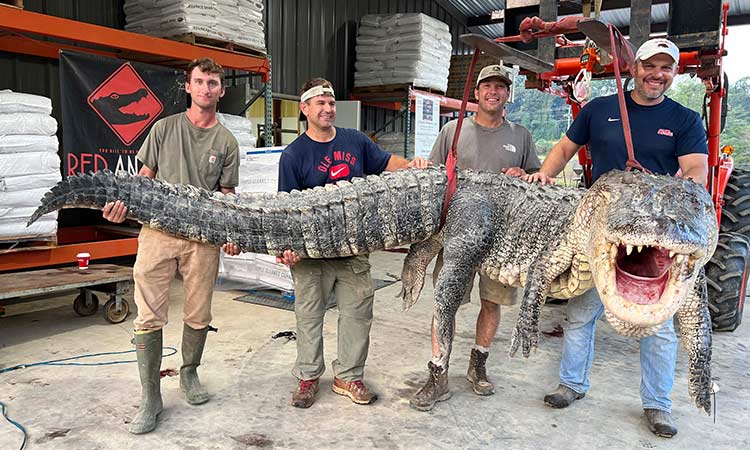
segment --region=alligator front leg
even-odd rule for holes
[[[442,231],[425,240],[411,245],[408,253],[404,261],[401,275],[402,287],[401,292],[397,295],[403,299],[403,310],[407,312],[417,301],[424,285],[427,267],[443,247],[442,236]]]
[[[539,337],[539,322],[540,312],[548,294],[551,284],[560,274],[569,269],[572,262],[574,253],[565,240],[551,243],[531,265],[528,274],[523,300],[520,306],[517,322],[511,338],[510,356],[514,356],[520,346],[522,350],[524,357],[528,357],[531,350],[537,348]]]
[[[680,338],[689,357],[689,372],[688,385],[689,395],[694,399],[696,406],[710,414],[712,385],[710,365],[712,348],[712,331],[711,320],[708,306],[706,282],[704,271],[702,268],[697,277],[692,292],[688,297],[684,305],[679,308],[676,315],[679,324]]]

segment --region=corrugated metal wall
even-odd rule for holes
[[[301,86],[307,79],[318,76],[328,79],[332,82],[339,98],[348,98],[349,90],[353,85],[356,34],[360,18],[367,14],[408,13],[424,13],[448,24],[452,34],[454,50],[460,46],[458,36],[467,32],[462,18],[454,16],[438,2],[433,0],[267,0],[266,16],[267,42],[272,60],[272,80],[274,92],[297,95]],[[396,112],[368,107],[363,110],[363,129],[374,130],[391,119]],[[389,130],[402,130],[402,121],[398,120]]]
[[[53,104],[53,116],[60,122],[59,80],[58,61],[39,57],[0,52],[0,89],[11,89],[18,92],[37,94],[52,98]],[[123,0],[82,0],[78,1],[38,0],[24,0],[24,10],[41,13],[119,29],[124,27]]]
[[[456,17],[438,1],[432,0],[266,0],[266,24],[268,49],[272,59],[272,80],[274,92],[297,95],[302,82],[314,76],[322,76],[332,81],[340,98],[346,98],[353,81],[356,36],[359,19],[366,14],[380,14],[406,12],[423,12],[448,24],[452,33],[454,50],[460,47],[458,36],[466,32],[462,17]],[[20,92],[32,93],[51,97],[54,105],[59,105],[59,74],[57,61],[29,56],[0,52],[0,89],[8,88]],[[24,9],[119,29],[124,27],[123,0],[25,0]],[[363,127],[373,131],[392,118],[395,112],[367,107],[363,114]],[[390,129],[401,130],[401,121],[397,121]],[[53,113],[59,121],[59,107]]]

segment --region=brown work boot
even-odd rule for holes
[[[429,411],[434,408],[435,402],[447,400],[452,396],[448,386],[448,375],[447,371],[436,365],[431,362],[428,363],[429,374],[429,378],[423,387],[419,389],[416,393],[410,400],[410,406],[415,409],[421,411]]]
[[[313,380],[300,380],[296,389],[292,397],[292,406],[300,408],[309,408],[314,403],[315,395],[319,389],[319,382],[318,378]]]
[[[545,395],[544,402],[547,406],[554,408],[565,408],[575,401],[585,397],[585,393],[579,393],[567,386],[559,384],[556,390],[549,394]]]
[[[472,388],[475,394],[483,396],[493,395],[495,392],[493,383],[487,377],[485,364],[489,353],[482,352],[476,349],[472,349],[471,352],[469,366],[466,378],[472,385]]]
[[[372,403],[378,398],[376,394],[369,390],[365,384],[360,380],[348,382],[335,377],[332,386],[332,391],[340,395],[347,396],[355,403],[363,405]]]
[[[677,428],[669,412],[655,409],[644,409],[644,413],[647,419],[648,426],[651,432],[660,437],[670,438],[677,434]]]

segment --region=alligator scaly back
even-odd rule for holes
[[[46,213],[63,208],[81,208],[102,209],[106,203],[121,200],[128,208],[127,217],[148,226],[182,238],[219,245],[229,242],[235,243],[244,251],[277,255],[290,248],[304,258],[325,258],[355,255],[418,242],[431,236],[439,229],[446,179],[445,171],[439,167],[422,170],[414,169],[382,174],[302,191],[229,195],[214,193],[187,185],[173,185],[163,181],[132,175],[122,172],[115,174],[107,170],[70,177],[60,182],[45,195],[40,206],[30,219],[29,225]]]

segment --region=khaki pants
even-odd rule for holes
[[[510,306],[516,302],[517,296],[517,288],[508,286],[493,280],[486,276],[479,274],[479,291],[481,299],[500,305]],[[438,275],[443,266],[443,251],[439,252],[433,272],[433,287],[436,286]],[[464,305],[470,302],[471,291],[473,290],[475,275],[469,280],[469,284],[463,300],[460,305]]]
[[[178,270],[183,277],[185,296],[183,322],[194,329],[204,329],[211,323],[211,301],[218,271],[219,251],[218,247],[174,237],[148,227],[143,226],[138,238],[139,246],[133,273],[135,284],[134,298],[138,309],[138,315],[134,322],[135,330],[158,330],[168,323],[169,287]]]
[[[369,334],[372,321],[374,292],[370,271],[368,256],[356,256],[342,259],[303,259],[291,268],[295,286],[295,313],[297,325],[297,358],[291,373],[300,380],[318,379],[325,370],[323,351],[323,325],[327,302],[332,292],[335,293],[339,312],[337,336],[337,359],[332,362],[334,376],[346,381],[362,380],[369,346]]]

